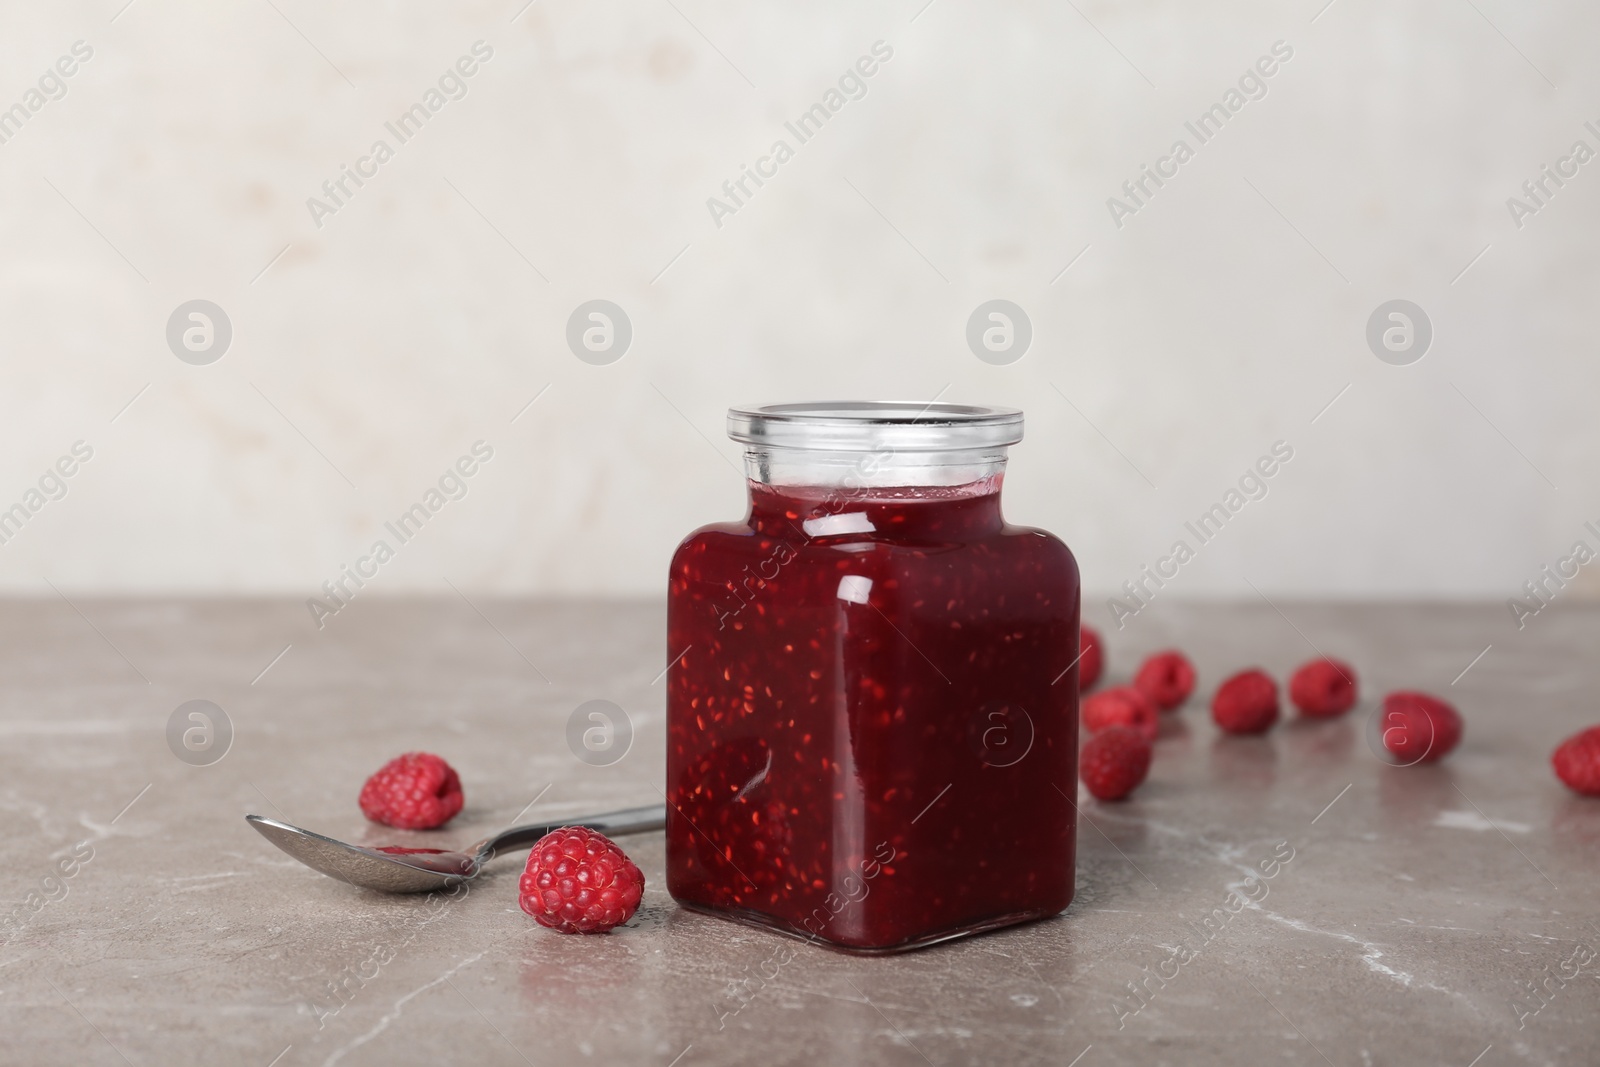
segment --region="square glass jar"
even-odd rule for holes
[[[751,509],[743,521],[702,527],[677,547],[669,577],[668,766],[667,876],[670,893],[686,906],[854,952],[892,952],[1060,913],[1074,892],[1079,580],[1075,559],[1064,544],[1044,531],[1006,524],[999,508],[1007,448],[1021,439],[1022,415],[1017,410],[934,403],[844,402],[730,410],[730,435],[745,445]]]

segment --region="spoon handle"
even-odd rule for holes
[[[476,848],[482,862],[496,855],[530,847],[547,834],[562,827],[581,826],[610,835],[647,832],[661,829],[665,826],[666,812],[665,805],[652,805],[643,807],[620,810],[579,819],[526,825],[508,829],[486,840]]]

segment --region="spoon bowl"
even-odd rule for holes
[[[390,893],[409,893],[445,890],[476,877],[489,860],[500,854],[529,848],[552,830],[578,825],[612,836],[663,829],[665,822],[664,804],[611,812],[579,819],[512,827],[460,851],[354,845],[277,820],[253,814],[245,816],[247,823],[287,854],[319,872],[352,885]]]

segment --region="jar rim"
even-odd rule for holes
[[[730,438],[747,446],[838,451],[956,451],[1001,448],[1019,442],[1023,436],[1023,412],[1016,408],[919,401],[834,401],[789,403],[729,408],[727,425]]]

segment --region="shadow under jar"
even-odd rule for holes
[[[668,757],[667,875],[669,892],[684,906],[856,952],[894,952],[1060,913],[1074,893],[1080,577],[1065,544],[1044,531],[1006,524],[999,504],[1007,447],[1022,439],[1021,411],[940,403],[845,402],[778,405],[729,411],[729,436],[745,445],[750,509],[745,521],[704,526],[681,543],[671,562],[669,597]]]

